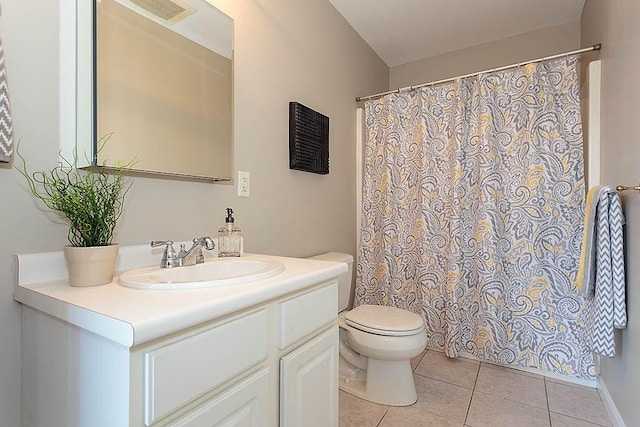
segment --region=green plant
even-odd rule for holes
[[[74,247],[105,246],[111,244],[116,223],[122,213],[125,196],[132,184],[125,182],[125,175],[135,163],[135,159],[124,165],[118,162],[114,167],[90,167],[86,169],[77,169],[77,151],[74,149],[72,162],[62,157],[56,166],[50,170],[31,173],[27,171],[26,161],[17,148],[16,153],[22,162],[22,167],[15,167],[25,178],[33,195],[42,201],[45,206],[54,211],[69,222],[68,240]],[[97,143],[98,153],[113,134],[109,133],[102,137]]]

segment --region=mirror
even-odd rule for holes
[[[72,148],[77,149],[80,166],[99,165],[112,166],[119,161],[126,162],[137,157],[136,172],[210,181],[230,181],[232,174],[232,139],[233,127],[232,90],[233,20],[205,0],[95,0],[93,7],[84,0],[61,3],[61,154],[68,156]],[[95,142],[110,131],[114,135],[98,153]],[[75,41],[73,51],[68,47],[69,41]],[[65,102],[71,96],[75,103]]]
[[[206,1],[202,0],[101,0],[96,5],[96,26],[95,107],[97,138],[113,131],[114,135],[97,154],[97,164],[113,166],[113,162],[137,158],[136,169],[153,173],[227,180],[231,177],[232,135],[232,43],[233,21]]]

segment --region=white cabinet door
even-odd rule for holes
[[[281,427],[338,427],[338,327],[334,326],[280,359],[280,396],[280,411]]]
[[[238,384],[207,402],[184,417],[170,424],[173,427],[268,427],[269,411],[269,373],[267,368],[252,375]]]

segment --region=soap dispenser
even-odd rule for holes
[[[227,216],[225,220],[225,225],[218,230],[218,257],[240,257],[241,231],[234,223],[233,212],[232,208],[227,208]]]

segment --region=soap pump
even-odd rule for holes
[[[234,223],[233,212],[232,208],[227,208],[227,216],[225,220],[225,225],[218,230],[218,257],[240,257],[241,235],[241,230]]]

